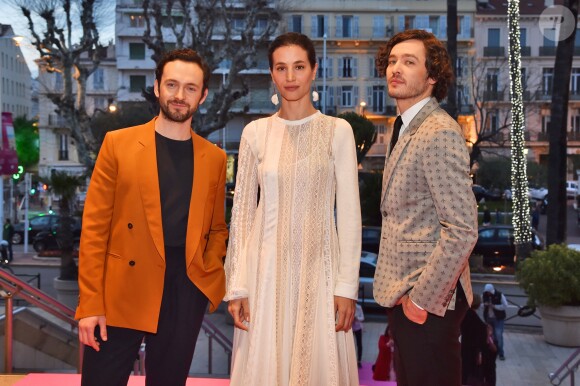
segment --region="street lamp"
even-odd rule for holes
[[[360,115],[365,116],[366,101],[362,101],[359,103],[360,107]]]
[[[323,38],[323,60],[322,64],[323,68],[323,81],[322,104],[322,113],[325,114],[326,112],[327,89],[326,85],[327,71],[327,35],[328,34],[324,33]]]

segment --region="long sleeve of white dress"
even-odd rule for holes
[[[336,125],[333,142],[333,151],[335,167],[336,189],[336,205],[337,229],[340,252],[339,256],[338,273],[334,295],[354,299],[358,299],[360,258],[361,254],[361,216],[358,183],[358,168],[356,156],[356,146],[351,126],[345,120],[339,119]]]
[[[225,301],[248,297],[247,268],[247,261],[246,257],[248,240],[255,218],[257,204],[258,182],[258,174],[257,169],[258,159],[251,145],[255,143],[255,123],[250,123],[244,130],[241,138],[238,159],[238,168],[230,228],[230,233],[225,264],[226,282],[226,290]]]

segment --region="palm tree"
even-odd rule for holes
[[[84,181],[83,177],[71,175],[67,173],[57,171],[52,174],[50,178],[50,184],[52,192],[59,197],[59,223],[56,235],[57,243],[61,252],[60,280],[77,280],[78,274],[78,269],[73,257],[74,245],[74,236],[73,234],[74,220],[72,216],[74,200],[77,188],[82,185]]]

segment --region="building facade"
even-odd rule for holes
[[[31,87],[31,74],[18,43],[14,38],[16,37],[10,25],[6,25],[0,24],[0,77],[2,80],[0,91],[0,106],[3,112],[11,112],[14,118],[21,116],[32,118]]]
[[[39,65],[38,87],[39,109],[38,122],[39,126],[40,152],[38,171],[41,177],[49,177],[53,171],[61,171],[73,174],[82,174],[86,171],[84,165],[80,162],[74,140],[71,135],[70,125],[59,113],[57,108],[49,98],[49,94],[62,92],[64,86],[62,75],[58,72],[47,72],[43,67]],[[110,45],[106,48],[107,52],[106,57],[102,59],[98,68],[88,78],[86,86],[86,98],[85,107],[89,116],[105,111],[109,105],[115,101],[118,90],[117,81],[117,74],[114,45]],[[81,60],[81,65],[92,65],[87,58]]]

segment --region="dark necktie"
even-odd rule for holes
[[[395,120],[393,133],[391,138],[390,147],[390,152],[392,152],[398,140],[400,130],[403,124],[401,116],[399,115]]]

